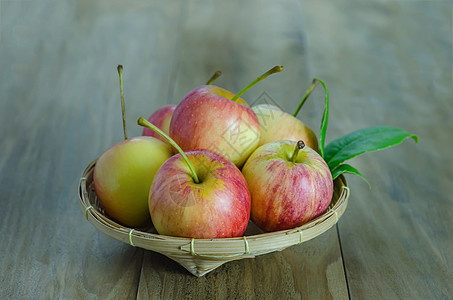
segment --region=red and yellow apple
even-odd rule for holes
[[[185,153],[178,144],[161,130],[143,118],[138,118],[138,124],[151,129],[167,140],[179,153],[166,161],[157,172],[150,190],[149,199],[149,208],[153,223],[158,233],[165,235],[195,238],[220,238],[241,236],[245,232],[250,216],[250,195],[246,181],[239,169],[231,162],[221,155],[207,150],[196,150]]]
[[[176,154],[164,163],[157,173],[152,184],[149,197],[149,206],[150,214],[157,232],[164,235],[205,239],[235,237],[242,236],[246,229],[250,216],[250,195],[246,181],[240,171],[235,165],[219,154],[206,150],[197,150],[185,152],[199,179],[198,183],[194,181],[190,170],[180,154]]]
[[[182,100],[175,110],[170,125],[170,137],[185,151],[200,149],[207,149],[221,154],[238,166],[242,166],[248,157],[258,146],[260,134],[259,122],[257,117],[250,107],[240,104],[246,102],[239,98],[237,102],[231,100],[234,95],[226,90],[213,85],[205,85],[196,88],[189,92]]]
[[[328,207],[331,201],[333,193],[333,183],[330,171],[326,163],[316,151],[304,145],[302,141],[278,141],[262,145],[252,154],[243,167],[242,172],[247,181],[252,198],[251,218],[256,225],[266,231],[275,231],[295,228],[321,215]]]
[[[186,95],[175,110],[170,126],[170,137],[178,143],[184,151],[199,149],[208,149],[221,154],[239,167],[243,165],[251,153],[255,150],[259,143],[260,131],[258,119],[252,109],[239,97],[258,82],[272,74],[283,71],[283,66],[275,66],[257,78],[235,95],[223,89],[213,85],[206,85],[195,88]]]
[[[95,191],[101,205],[107,214],[125,226],[134,227],[142,225],[150,221],[148,205],[148,199],[150,188],[155,174],[159,168],[166,160],[172,156],[172,151],[170,145],[152,137],[145,137],[136,137],[125,140],[111,147],[102,154],[97,161],[94,170],[94,181]]]

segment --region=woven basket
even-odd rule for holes
[[[288,230],[268,233],[264,233],[251,222],[248,227],[243,237],[235,238],[211,239],[193,239],[159,235],[154,228],[128,228],[121,225],[109,218],[100,205],[94,191],[93,172],[96,161],[92,161],[86,168],[79,183],[79,205],[88,221],[94,225],[98,230],[115,239],[131,245],[160,253],[176,261],[194,275],[200,277],[227,262],[244,258],[252,258],[256,256],[276,251],[280,251],[286,248],[309,240],[323,233],[336,224],[346,209],[349,193],[349,189],[343,176],[338,177],[334,183],[334,194],[330,207],[324,214],[300,227]]]

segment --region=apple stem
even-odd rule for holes
[[[295,162],[299,153],[299,151],[305,147],[305,143],[301,140],[300,139],[297,143],[293,153],[290,159],[291,162]]]
[[[235,101],[243,94],[249,89],[257,83],[272,74],[280,72],[283,70],[283,66],[276,66],[274,67],[263,74],[256,79],[251,83],[244,88],[234,96],[234,97],[230,100]]]
[[[316,79],[313,79],[313,80],[309,88],[306,92],[299,104],[293,115],[294,117],[298,117],[297,116],[303,105],[314,89],[319,83],[320,82]]]
[[[176,148],[183,158],[187,164],[193,176],[195,183],[200,183],[199,179],[192,165],[189,161],[188,158],[184,152],[175,141],[157,127],[142,117],[140,117],[137,122],[140,126],[146,127],[152,130],[157,133],[165,139],[175,148]]]
[[[122,75],[123,67],[122,65],[118,65],[117,70],[118,70],[120,85],[121,104],[122,106],[122,114],[123,126],[124,138],[126,141],[127,137],[126,123],[125,114],[124,94],[123,92],[123,82]]]
[[[207,82],[206,85],[211,85],[216,79],[222,75],[222,72],[219,70],[217,70]]]

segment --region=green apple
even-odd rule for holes
[[[104,152],[99,158],[96,163],[94,171],[94,181],[95,191],[101,205],[107,214],[125,226],[134,227],[146,224],[150,219],[148,204],[148,197],[150,188],[154,177],[157,171],[164,162],[172,156],[172,150],[169,144],[163,142],[155,138],[142,136],[143,137],[136,137],[125,140],[113,146]]]

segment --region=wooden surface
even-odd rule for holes
[[[0,1],[0,299],[190,298],[271,299],[453,299],[453,160],[450,156],[453,130],[452,3],[447,1],[304,1],[190,1],[135,1],[126,5],[123,1],[19,1]],[[337,226],[316,239],[280,252],[226,264],[201,278],[195,278],[174,262],[161,255],[129,246],[99,233],[84,218],[78,207],[76,185],[85,166],[122,137],[118,80],[115,66],[120,63],[124,65],[125,90],[129,135],[140,135],[141,129],[134,122],[140,116],[147,116],[164,104],[178,102],[191,88],[204,83],[217,68],[224,72],[217,84],[235,92],[273,65],[284,64],[285,71],[266,80],[243,97],[251,103],[271,99],[292,113],[313,76],[326,80],[331,96],[331,117],[326,141],[360,128],[381,125],[397,126],[420,135],[419,145],[408,140],[400,146],[354,159],[351,163],[370,180],[372,188],[358,178],[347,177],[352,191],[348,209]],[[323,107],[321,90],[316,90],[299,117],[317,132]]]

